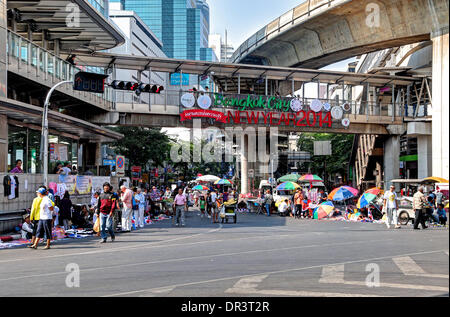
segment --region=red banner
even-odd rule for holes
[[[214,119],[218,122],[227,123],[227,116],[221,112],[209,110],[201,110],[195,109],[193,110],[187,110],[182,113],[181,114],[181,121],[191,120],[194,118],[210,118]]]

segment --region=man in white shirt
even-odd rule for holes
[[[288,209],[288,201],[287,199],[281,203],[278,207],[278,210],[280,215],[284,215],[285,214],[287,209]]]
[[[54,207],[54,203],[51,200],[47,195],[47,192],[45,188],[39,188],[37,192],[40,198],[42,198],[40,205],[40,209],[39,211],[40,215],[35,242],[30,248],[37,249],[40,238],[44,238],[44,233],[47,239],[47,246],[43,249],[50,249],[50,244],[52,237],[52,219]]]
[[[390,190],[385,192],[384,197],[384,209],[386,212],[386,225],[388,229],[390,228],[390,224],[393,223],[394,224],[396,229],[398,229],[401,227],[398,225],[397,204],[397,195],[395,191],[395,186],[391,185]]]

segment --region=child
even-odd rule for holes
[[[204,196],[202,194],[200,197],[200,202],[201,218],[202,218],[207,215],[205,213],[206,205],[206,200]]]

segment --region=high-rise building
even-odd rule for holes
[[[89,3],[99,12],[103,15],[103,16],[108,17],[108,13],[109,9],[108,10],[109,1],[107,0],[88,0]]]
[[[213,56],[209,53],[201,53],[201,48],[209,48],[208,41],[210,26],[209,6],[205,0],[111,0],[111,2],[121,2],[124,10],[128,10],[136,12],[140,17],[163,43],[163,49],[165,54],[171,58],[175,58],[199,60],[206,56]]]
[[[234,52],[234,47],[230,44],[224,42],[221,35],[219,34],[210,34],[209,37],[209,47],[214,51],[216,56],[220,59],[221,62],[226,62],[230,61],[232,56]]]

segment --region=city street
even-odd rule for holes
[[[196,210],[189,212],[186,220],[187,226],[183,228],[173,227],[171,220],[160,221],[137,232],[118,235],[115,242],[100,245],[98,238],[56,242],[51,250],[21,248],[0,251],[0,296],[112,296],[155,297],[164,296],[205,297],[326,296],[330,297],[387,296],[409,297],[420,296],[449,296],[449,230],[444,228],[431,228],[414,232],[410,226],[395,230],[379,224],[304,220],[248,214],[239,214],[237,224],[212,224],[209,219],[200,219]],[[68,264],[77,264],[80,270],[79,287],[68,287],[65,282],[71,270],[65,271]],[[365,279],[376,284],[377,278],[372,278],[379,268],[379,284],[369,288]]]

